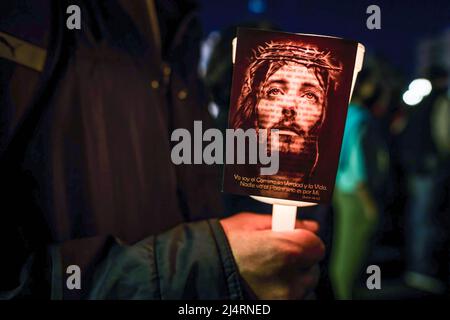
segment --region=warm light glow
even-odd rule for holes
[[[416,105],[422,101],[423,96],[416,93],[416,92],[409,90],[404,93],[402,98],[403,98],[404,103],[410,106],[412,106]]]
[[[412,91],[416,95],[424,96],[429,95],[432,89],[432,86],[430,81],[424,78],[419,78],[421,79],[416,79],[411,82],[408,88],[408,91]]]

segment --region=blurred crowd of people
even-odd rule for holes
[[[450,124],[449,76],[445,66],[430,62],[429,67],[419,76],[428,79],[432,86],[432,92],[416,105],[408,106],[402,100],[402,94],[409,80],[385,60],[370,52],[370,47],[363,68],[359,75],[348,111],[332,205],[302,209],[301,216],[318,220],[321,225],[321,235],[329,251],[323,264],[322,279],[317,291],[319,296],[341,299],[364,298],[408,298],[447,295],[449,287],[449,231]],[[223,129],[227,126],[232,73],[231,42],[237,28],[231,27],[223,31],[212,33],[204,43],[204,59],[201,73],[210,93],[210,112],[215,117],[217,126]],[[270,212],[270,208],[247,197],[227,195],[227,209],[230,214],[242,210]],[[378,265],[382,273],[382,292],[369,291],[366,286],[366,268],[372,264]],[[276,29],[268,22],[255,22],[239,26]]]

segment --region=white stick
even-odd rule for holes
[[[272,215],[272,231],[291,231],[295,229],[296,216],[297,210],[297,206],[287,205],[273,204]]]

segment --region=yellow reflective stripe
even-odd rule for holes
[[[0,57],[17,63],[32,69],[40,72],[43,70],[46,58],[46,50],[35,45],[0,31]]]
[[[146,3],[149,17],[152,31],[155,43],[156,46],[159,52],[161,52],[161,37],[158,20],[157,15],[157,13],[155,5],[154,0],[146,0]]]

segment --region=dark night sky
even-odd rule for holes
[[[408,76],[414,76],[414,72],[417,44],[419,40],[441,33],[446,29],[450,29],[450,0],[422,0],[416,1],[396,0],[355,1],[343,0],[252,0],[266,2],[266,11],[261,14],[251,13],[248,8],[248,0],[198,0],[201,5],[201,16],[205,33],[245,21],[260,19],[269,20],[285,31],[292,32],[325,34],[357,40],[363,43],[367,49],[375,52],[383,56],[394,66],[399,68]],[[0,28],[6,31],[11,29],[23,36],[30,41],[40,44],[41,35],[36,32],[37,28],[28,28],[34,23],[38,25],[47,24],[46,14],[41,14],[47,0],[14,0],[8,1],[0,0]],[[382,26],[382,30],[367,30],[366,25],[366,8],[371,4],[380,5]],[[2,17],[2,13],[12,11],[4,9],[12,6],[16,8],[16,14],[22,15],[28,27],[24,30],[16,18],[12,20]],[[15,21],[15,25],[11,25],[10,21]]]
[[[419,40],[441,33],[450,27],[450,0],[424,1],[357,1],[283,0],[266,0],[266,9],[264,13],[260,14],[251,13],[248,8],[248,0],[230,0],[222,1],[200,0],[202,5],[201,12],[203,25],[206,33],[215,30],[219,30],[230,25],[259,18],[269,20],[278,26],[284,31],[292,32],[324,34],[353,39],[361,42],[370,50],[384,57],[394,66],[398,68],[407,75],[413,76],[416,57],[416,47]],[[375,4],[381,7],[381,30],[367,30],[366,25],[366,20],[368,16],[365,9],[371,4]]]

